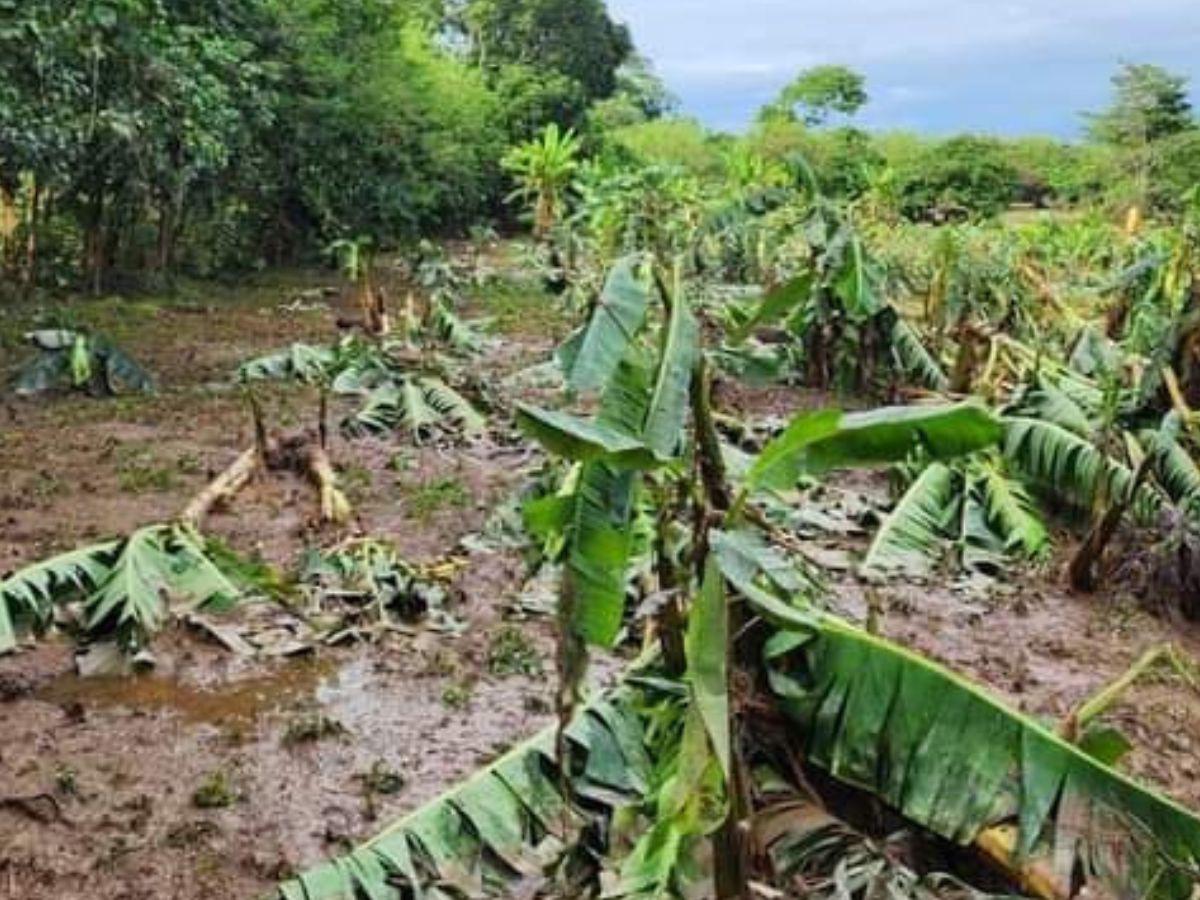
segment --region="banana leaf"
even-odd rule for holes
[[[446,793],[408,815],[347,856],[319,866],[279,886],[277,900],[400,900],[405,897],[511,896],[515,884],[538,873],[592,824],[606,823],[617,808],[642,801],[651,775],[641,720],[619,694],[594,703],[577,717],[566,732],[573,775],[569,794],[564,794],[554,759],[556,726],[545,730]]]
[[[573,391],[583,392],[600,390],[606,385],[624,359],[635,336],[640,330],[645,320],[650,300],[650,287],[639,273],[640,257],[632,256],[619,261],[610,273],[591,319],[570,360],[568,383]]]
[[[190,608],[220,611],[230,608],[244,593],[238,582],[211,558],[203,540],[194,531],[178,525],[152,525],[135,531],[125,539],[105,542],[81,548],[23,568],[0,582],[0,654],[16,647],[16,627],[24,624],[40,630],[51,622],[54,604],[80,600],[85,630],[94,637],[115,631],[128,645],[138,644],[159,629],[170,613],[172,602],[187,604]]]
[[[987,829],[1007,823],[1018,826],[1017,856],[1047,858],[1065,884],[1078,872],[1116,897],[1189,900],[1200,871],[1200,821],[1196,815],[1106,766],[1036,722],[1009,709],[972,684],[924,658],[825,614],[809,629],[778,632],[764,650],[772,686],[795,729],[807,760],[844,782],[874,794],[910,820],[950,840],[967,846]]]
[[[660,458],[668,458],[675,455],[683,438],[689,405],[689,395],[694,363],[699,352],[699,326],[689,307],[686,297],[680,294],[674,298],[669,321],[664,334],[662,353],[643,432],[643,440]]]
[[[819,475],[835,469],[898,463],[917,450],[936,460],[954,458],[991,446],[1001,439],[1004,431],[998,420],[978,402],[927,406],[891,407],[859,413],[844,414],[836,409],[802,413],[776,438],[764,448],[746,478],[746,489],[751,491],[761,488],[788,489],[803,475]]]

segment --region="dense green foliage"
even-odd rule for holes
[[[0,3],[0,261],[6,274],[26,283],[87,284],[98,292],[120,275],[153,272],[165,277],[182,268],[201,275],[290,260],[319,250],[337,238],[370,234],[386,246],[427,231],[451,231],[503,213],[508,183],[498,163],[506,148],[551,122],[579,123],[590,104],[621,92],[651,114],[665,104],[645,78],[622,74],[633,47],[626,30],[609,20],[602,3],[481,0],[443,7],[433,0],[359,0],[353,3],[264,0],[90,0],[67,9],[52,0]]]

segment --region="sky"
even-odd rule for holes
[[[960,131],[1078,137],[1082,112],[1104,108],[1111,95],[1109,79],[1121,61],[1150,62],[1189,76],[1200,85],[1200,0],[820,0],[607,0],[614,17],[629,24],[639,48],[682,103],[682,110],[715,128],[736,131],[748,125],[757,110],[802,68],[825,63],[843,63],[865,74],[871,101],[855,121],[871,129],[902,129],[941,134]]]

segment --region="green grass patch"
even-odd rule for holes
[[[426,522],[438,512],[448,509],[461,509],[470,505],[471,498],[467,489],[459,479],[451,476],[446,476],[407,487],[403,490],[406,507],[410,516],[422,522]]]
[[[502,336],[533,336],[559,338],[567,333],[569,322],[560,299],[547,292],[537,281],[500,279],[478,289],[475,300],[478,310],[488,321],[488,330]]]

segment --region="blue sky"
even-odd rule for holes
[[[683,104],[683,111],[718,129],[738,130],[800,69],[819,63],[844,63],[866,74],[871,101],[857,121],[868,128],[899,128],[939,133],[967,130],[1005,134],[1047,134],[1070,138],[1079,134],[1081,111],[1102,108],[1109,99],[1109,78],[1120,61],[1152,62],[1200,80],[1200,0],[841,0],[607,0],[615,17],[630,23],[638,45]]]

